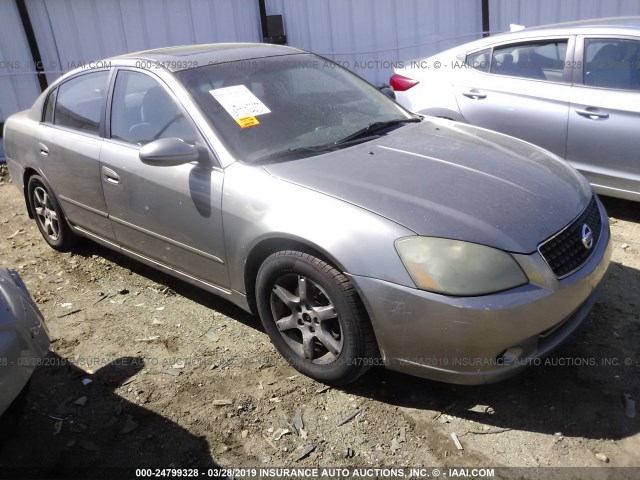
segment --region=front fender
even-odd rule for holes
[[[410,287],[414,286],[394,247],[395,240],[415,233],[381,216],[329,196],[273,177],[261,167],[244,165],[237,162],[225,169],[223,204],[223,217],[227,258],[232,289],[245,292],[245,263],[254,247],[267,239],[282,239],[283,246],[291,240],[303,243],[324,254],[345,272],[350,274],[381,279]]]

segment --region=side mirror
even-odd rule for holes
[[[156,166],[176,166],[196,161],[200,158],[200,153],[196,146],[189,144],[178,138],[166,138],[150,142],[139,149],[139,158],[143,163]]]
[[[394,90],[387,84],[383,84],[378,87],[378,88],[381,93],[385,94],[385,95],[393,100],[396,100],[396,95]]]

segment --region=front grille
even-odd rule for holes
[[[602,222],[598,206],[594,196],[589,204],[582,214],[568,226],[541,244],[538,249],[541,255],[558,278],[564,278],[579,269],[588,261],[595,249],[601,232]],[[583,241],[583,228],[586,224],[591,231],[593,240],[591,248],[587,248]]]

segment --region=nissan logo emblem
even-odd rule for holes
[[[593,233],[592,229],[586,224],[583,224],[582,229],[582,243],[587,250],[590,250],[593,246],[594,241],[593,237]]]

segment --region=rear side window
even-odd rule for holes
[[[98,135],[101,116],[106,97],[109,71],[101,71],[81,75],[70,80],[59,86],[56,100],[55,113],[53,124],[92,134]]]
[[[53,123],[53,117],[54,109],[57,93],[57,88],[50,92],[47,98],[46,103],[45,111],[43,121],[46,123]]]
[[[563,76],[567,51],[568,40],[552,40],[529,43],[512,44],[495,48],[492,55],[491,72],[493,74],[539,80],[558,82],[566,82]]]
[[[585,39],[584,78],[584,84],[597,87],[632,90],[640,90],[640,41],[625,39],[605,38]]]
[[[477,70],[484,72],[489,72],[490,68],[491,53],[491,49],[486,49],[481,51],[468,54],[466,57],[465,64],[470,67]]]

